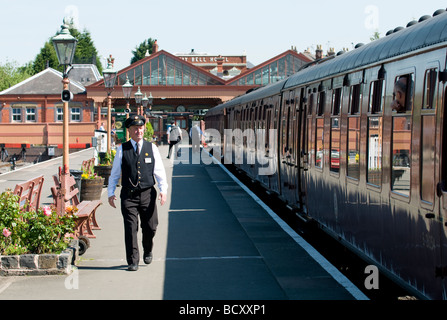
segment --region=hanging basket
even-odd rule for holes
[[[99,178],[95,179],[81,179],[81,184],[80,201],[84,201],[85,200],[89,201],[94,200],[99,200],[101,199],[101,195],[103,188],[104,182],[104,178]]]

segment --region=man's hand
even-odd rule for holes
[[[115,200],[117,199],[115,195],[110,197],[109,196],[108,201],[111,207],[112,206],[114,208],[116,208],[115,204]]]
[[[167,195],[164,193],[160,193],[159,198],[161,206],[163,206],[167,199]],[[110,203],[110,200],[109,201]]]

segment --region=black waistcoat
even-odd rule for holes
[[[122,186],[132,190],[149,188],[155,185],[154,173],[155,161],[153,154],[151,142],[144,141],[142,149],[139,156],[137,156],[136,152],[130,141],[129,141],[122,144],[123,157],[122,158]]]

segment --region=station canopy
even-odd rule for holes
[[[136,86],[197,86],[224,85],[225,81],[216,76],[176,57],[164,51],[160,51],[155,54],[138,62],[119,72],[117,85],[121,86],[125,84],[128,76],[130,84]]]

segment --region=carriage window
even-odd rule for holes
[[[393,99],[391,107],[394,112],[400,113],[404,113],[412,110],[413,98],[413,94],[414,74],[408,74],[397,77],[395,81],[393,93]]]
[[[349,113],[352,115],[359,114],[360,110],[362,96],[361,89],[361,84],[356,84],[358,85],[351,86],[350,97],[350,108]]]
[[[368,157],[367,162],[368,160],[367,182],[377,186],[381,185],[382,167],[382,126],[383,122],[382,117],[369,117],[368,122]]]
[[[341,88],[333,89],[332,104],[331,132],[330,165],[330,171],[335,172],[339,172],[340,154],[340,118],[339,118],[341,102],[341,96],[342,90]]]
[[[424,88],[424,97],[422,109],[435,109],[436,105],[436,100],[434,99],[435,95],[437,79],[437,70],[435,67],[434,69],[430,69],[426,71],[425,75]]]
[[[392,149],[392,190],[401,194],[408,196],[410,195],[410,180],[411,158],[411,116],[393,116]]]
[[[382,111],[382,103],[384,95],[383,96],[384,90],[384,80],[379,80],[371,82],[370,95],[368,108],[368,112],[374,114],[383,112]]]
[[[382,167],[382,138],[383,120],[381,116],[382,110],[382,104],[385,92],[384,87],[384,80],[378,80],[371,83],[369,99],[368,112],[370,115],[368,119],[367,136],[367,182],[377,186],[381,185]]]
[[[352,178],[359,179],[360,173],[360,117],[349,117],[348,120],[348,146],[347,151],[348,149],[347,160],[347,175]]]
[[[324,91],[318,94],[317,109],[317,114],[318,116],[322,116],[324,112],[325,102],[325,96],[326,96]]]
[[[360,173],[360,117],[352,115],[358,115],[360,112],[360,108],[362,101],[361,84],[356,84],[358,85],[351,86],[350,95],[350,106],[348,122],[347,161],[347,175],[352,178],[359,179]]]
[[[324,119],[322,118],[317,118],[316,121],[316,132],[315,157],[315,166],[319,168],[323,168],[323,163],[324,159],[323,154],[323,139]]]
[[[308,115],[312,115],[313,106],[314,102],[314,96],[315,95],[311,94],[310,93],[309,100]]]
[[[333,90],[332,103],[332,115],[337,116],[335,115],[339,115],[340,111],[341,102],[341,98],[342,88],[338,88]]]

